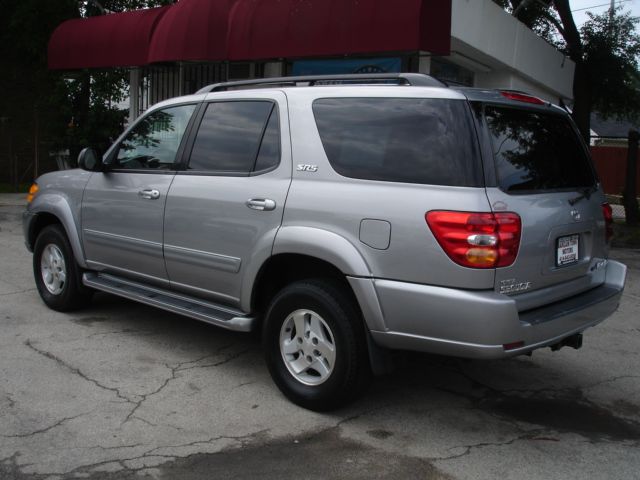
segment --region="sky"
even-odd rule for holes
[[[574,18],[578,27],[588,19],[586,12],[591,12],[597,14],[603,13],[605,11],[610,7],[610,0],[570,0],[570,4],[574,15]],[[636,17],[640,17],[640,0],[616,0],[616,5],[619,5],[623,7],[624,11],[631,11],[632,15]]]

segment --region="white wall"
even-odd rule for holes
[[[452,0],[452,55],[449,60],[476,71],[476,86],[490,88],[503,87],[528,91],[555,103],[561,98],[565,100],[572,99],[572,86],[575,64],[545,41],[490,0]]]

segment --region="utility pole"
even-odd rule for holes
[[[636,189],[638,161],[638,153],[640,136],[640,132],[633,129],[629,131],[628,138],[627,164],[624,194],[623,199],[625,209],[626,225],[637,225],[640,219],[640,215],[637,197],[637,189]]]
[[[39,120],[38,109],[36,105],[34,108],[34,168],[33,177],[34,179],[38,177],[39,165],[39,145],[40,141],[39,136]]]

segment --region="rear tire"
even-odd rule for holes
[[[64,312],[74,310],[84,306],[90,301],[93,291],[82,285],[81,280],[81,270],[77,264],[64,229],[59,225],[49,225],[40,232],[35,242],[33,258],[33,270],[37,289],[44,303],[53,310]]]
[[[287,286],[276,295],[268,308],[263,327],[263,343],[267,364],[273,380],[287,398],[298,405],[314,411],[326,411],[340,407],[356,399],[366,387],[371,377],[363,320],[353,300],[332,282],[319,279],[294,282]]]

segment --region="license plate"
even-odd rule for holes
[[[579,258],[579,235],[574,235],[559,237],[557,243],[556,266],[564,266],[577,263]]]

